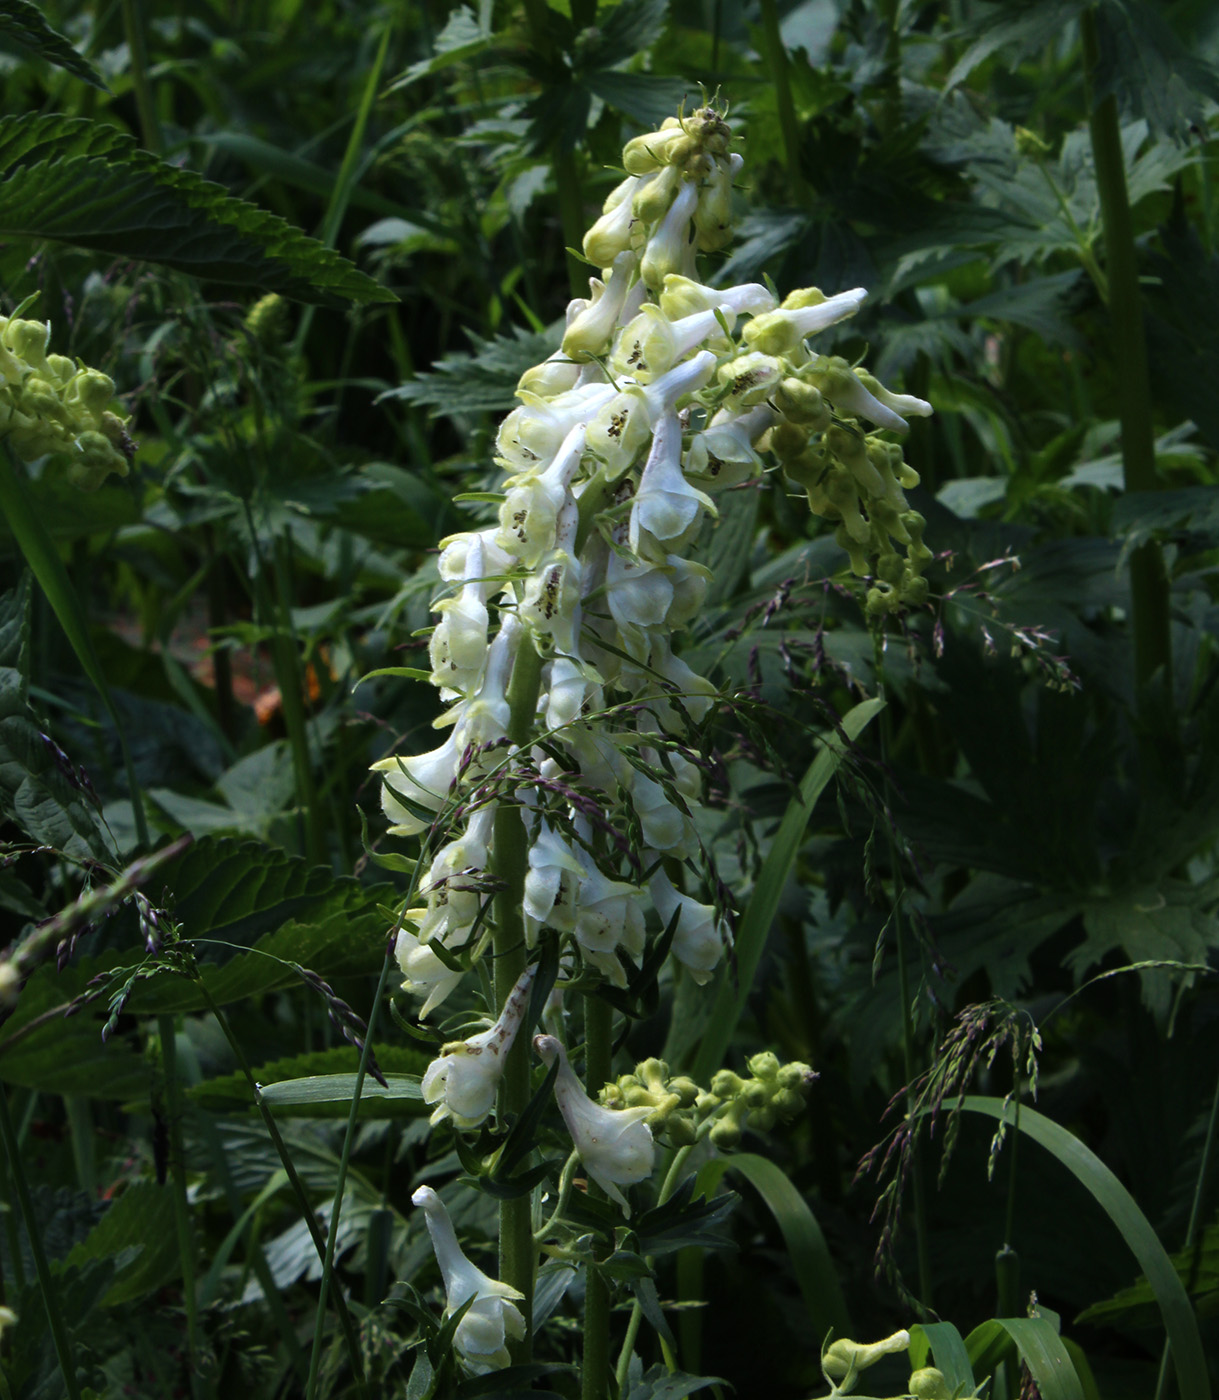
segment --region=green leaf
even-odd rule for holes
[[[109,863],[116,853],[96,805],[73,763],[46,735],[27,705],[30,590],[27,576],[16,590],[0,596],[0,811],[29,838],[79,856],[87,854]]]
[[[1173,1254],[1171,1260],[1179,1279],[1195,1302],[1200,1316],[1213,1317],[1219,1310],[1219,1220],[1205,1228],[1194,1244]],[[1135,1283],[1103,1301],[1091,1305],[1076,1318],[1076,1322],[1123,1327],[1145,1327],[1158,1325],[1159,1319],[1156,1295],[1146,1275],[1141,1275]]]
[[[836,734],[827,737],[790,802],[774,838],[737,932],[735,969],[726,965],[721,971],[706,1033],[701,1038],[690,1074],[700,1083],[708,1083],[712,1074],[721,1067],[744,1007],[783,891],[804,840],[805,830],[818,798],[832,778],[845,753],[842,741]],[[853,742],[884,705],[878,698],[857,704],[844,716],[841,727],[848,740]]]
[[[378,401],[397,399],[432,409],[435,413],[454,418],[466,417],[472,414],[502,412],[515,406],[515,387],[524,372],[545,359],[559,347],[560,330],[536,332],[513,328],[511,335],[496,335],[488,340],[469,334],[475,353],[453,352],[435,363],[431,370],[381,395]]]
[[[738,1172],[756,1189],[780,1228],[809,1317],[812,1335],[822,1339],[832,1330],[836,1337],[851,1336],[851,1322],[838,1279],[838,1273],[822,1231],[808,1203],[781,1168],[769,1159],[750,1153],[737,1153],[708,1162],[698,1173],[697,1189],[707,1195],[712,1194],[726,1171]]]
[[[1086,1187],[1122,1235],[1141,1266],[1158,1303],[1171,1346],[1181,1400],[1211,1400],[1211,1388],[1197,1323],[1189,1298],[1159,1238],[1131,1195],[1102,1161],[1066,1129],[1026,1106],[1020,1107],[1018,1129],[1047,1149]],[[1014,1111],[998,1098],[967,1095],[961,1107],[1015,1124]]]
[[[54,116],[0,118],[0,238],[49,238],[114,255],[151,261],[200,277],[264,288],[306,302],[342,309],[349,302],[394,301],[393,295],[333,251],[272,214],[230,195],[223,187],[152,156],[114,129]]]
[[[1145,0],[1107,0],[1096,8],[1099,61],[1096,77],[1096,101],[1113,93],[1121,108],[1146,118],[1153,131],[1178,139],[1186,139],[1191,128],[1206,129],[1206,101],[1219,101],[1219,69],[1179,40],[1156,5]]]
[[[977,1387],[965,1342],[957,1328],[952,1323],[913,1324],[910,1328],[911,1342],[909,1352],[911,1370],[917,1370],[927,1365],[929,1356],[933,1357],[936,1368],[944,1375],[950,1390],[960,1395],[972,1395]]]
[[[122,1265],[104,1300],[105,1306],[114,1306],[134,1300],[170,1281],[178,1267],[172,1193],[148,1179],[129,1184],[110,1205],[105,1214],[85,1239],[75,1246],[64,1262],[67,1267],[80,1267],[90,1260],[107,1258],[134,1249],[140,1251],[130,1262]]]
[[[263,1085],[283,1084],[318,1077],[355,1076],[360,1056],[358,1049],[349,1044],[274,1060],[255,1067],[253,1071],[256,1081]],[[189,1087],[186,1092],[190,1099],[213,1112],[226,1113],[254,1107],[253,1092],[244,1074],[239,1071],[206,1080]],[[385,1045],[377,1048],[377,1061],[387,1076],[418,1078],[429,1062],[429,1056],[410,1046]],[[361,1106],[374,1082],[367,1080]]]
[[[585,87],[609,106],[634,120],[644,127],[658,127],[666,117],[674,115],[692,88],[681,80],[665,76],[614,71],[609,69],[599,69],[584,73],[583,80]],[[614,14],[626,7],[620,4]]]
[[[292,1117],[348,1118],[358,1076],[353,1072],[284,1080],[262,1086],[262,1099],[274,1113]],[[387,1088],[367,1078],[361,1093],[359,1114],[360,1118],[389,1118],[427,1115],[431,1109],[423,1102],[419,1076],[386,1073]]]
[[[670,1372],[664,1365],[654,1365],[625,1392],[625,1400],[682,1400],[699,1390],[715,1385],[728,1385],[721,1377],[695,1376],[679,1371]]]
[[[103,91],[110,91],[96,70],[70,43],[66,38],[50,26],[36,5],[27,0],[0,0],[0,42],[8,41],[35,53],[49,62],[70,72],[76,77]]]
[[[959,32],[958,37],[971,41],[945,80],[945,89],[949,90],[963,82],[978,65],[1001,49],[1009,49],[1011,58],[1020,58],[1043,49],[1060,37],[1063,26],[1084,8],[1084,0],[1005,0],[989,7],[980,18]]]
[[[1055,1325],[1048,1316],[1037,1315],[1026,1318],[991,1319],[974,1329],[964,1343],[976,1372],[991,1375],[1015,1349],[1025,1363],[1045,1400],[1085,1400],[1083,1388]]]

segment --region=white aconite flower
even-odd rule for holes
[[[523,972],[511,991],[495,1024],[487,1031],[464,1040],[444,1045],[440,1056],[431,1062],[420,1082],[425,1103],[437,1105],[430,1120],[433,1125],[449,1117],[458,1128],[474,1128],[490,1114],[508,1056],[525,1015],[537,965],[532,965]]]
[[[866,289],[858,288],[826,298],[816,288],[790,294],[779,309],[759,315],[744,328],[743,339],[751,348],[769,355],[783,355],[795,349],[803,339],[855,314],[866,298]]]
[[[630,467],[639,451],[647,441],[654,423],[683,397],[703,387],[715,370],[716,360],[712,352],[704,350],[681,362],[646,386],[634,386],[613,395],[602,404],[588,425],[586,440],[587,450],[604,462],[608,476],[613,479]]]
[[[639,770],[632,768],[629,782],[632,806],[639,819],[645,842],[650,846],[667,854],[683,857],[690,853],[694,835],[690,819],[668,798],[663,785]],[[658,767],[658,757],[653,749],[641,749],[640,754],[642,760]]]
[[[605,349],[614,333],[627,293],[630,278],[635,266],[635,258],[631,252],[619,252],[614,259],[611,275],[606,283],[596,278],[590,279],[591,299],[586,307],[568,324],[561,346],[563,353],[573,359],[584,359]]]
[[[570,429],[549,465],[543,470],[527,472],[510,479],[505,500],[500,508],[500,527],[496,535],[496,544],[532,569],[547,551],[554,547],[562,512],[572,499],[570,483],[579,464],[585,441],[585,427],[581,421]]]
[[[615,622],[624,632],[631,626],[647,628],[662,626],[675,597],[669,568],[613,553],[607,563],[606,599]]]
[[[699,675],[684,661],[673,654],[669,637],[659,632],[653,637],[651,667],[663,680],[676,689],[682,707],[696,723],[701,723],[710,709],[718,689],[707,679]],[[663,712],[672,710],[672,706],[664,706],[659,717],[667,729],[681,728],[675,715],[668,723]]]
[[[651,1131],[645,1121],[652,1111],[650,1106],[642,1106],[618,1110],[604,1108],[589,1097],[568,1063],[565,1051],[559,1041],[552,1036],[540,1035],[534,1038],[534,1048],[549,1068],[558,1057],[559,1068],[555,1083],[555,1097],[577,1152],[590,1177],[630,1215],[629,1205],[620,1188],[648,1179],[654,1169],[655,1147]]]
[[[408,801],[433,813],[438,812],[445,801],[457,774],[464,747],[458,745],[458,736],[455,731],[441,747],[423,754],[409,757],[391,756],[372,764],[372,771],[383,774],[381,800],[384,813],[395,824],[388,829],[395,835],[415,835],[429,826],[429,819],[416,814],[406,805]]]
[[[429,651],[433,683],[442,688],[442,695],[468,694],[477,687],[487,652],[488,612],[484,598],[482,541],[476,537],[466,555],[466,580],[458,595],[440,600],[435,609],[441,616],[429,642]]]
[[[585,257],[596,266],[608,267],[619,254],[631,247],[631,226],[634,219],[633,203],[634,195],[651,180],[652,175],[642,177],[630,176],[611,191],[603,206],[603,213],[585,234],[582,245]]]
[[[686,481],[681,464],[682,433],[677,415],[672,410],[659,419],[655,427],[653,442],[631,509],[628,536],[631,548],[638,552],[642,530],[659,542],[679,539],[698,524],[705,508],[716,512],[710,498]]]
[[[668,211],[648,240],[640,264],[641,277],[649,289],[660,290],[668,274],[690,275],[694,272],[695,250],[690,237],[690,221],[698,202],[698,188],[693,182],[683,181]]]
[[[481,551],[481,566],[484,583],[484,599],[496,590],[497,585],[488,581],[501,577],[514,566],[514,558],[495,544],[496,529],[492,527],[478,532],[465,532],[448,537],[441,542],[441,552],[438,562],[438,569],[441,579],[450,583],[464,583],[477,577],[469,567],[470,555],[476,548]]]
[[[646,304],[620,332],[610,359],[610,367],[619,374],[630,376],[645,384],[670,370],[693,349],[712,338],[727,346],[720,322],[722,317],[730,329],[735,318],[730,309],[718,313],[714,309],[698,312],[678,320],[671,320],[655,304]]]
[[[558,656],[550,666],[546,695],[545,723],[548,730],[562,729],[572,724],[582,716],[587,701],[594,708],[600,706],[600,679],[592,668],[574,656]],[[580,610],[576,609],[573,621],[573,631],[578,634],[580,625]]]
[[[644,917],[640,905],[640,892],[634,885],[608,878],[592,862],[577,855],[585,871],[577,893],[574,935],[584,958],[618,986],[626,985],[626,975],[616,951],[621,946],[633,959],[641,956],[645,943]]]
[[[736,314],[756,315],[776,308],[776,298],[768,288],[759,283],[741,284],[727,289],[714,289],[691,279],[677,274],[666,276],[659,300],[660,308],[669,318],[675,321],[698,312],[711,310],[718,307]]]
[[[421,1020],[445,1000],[459,984],[464,974],[451,968],[438,956],[425,939],[403,925],[397,932],[394,951],[396,960],[403,977],[403,987],[409,993],[424,999],[419,1013]],[[421,919],[427,916],[424,910],[411,910],[409,915]]]
[[[555,645],[563,651],[571,651],[575,644],[574,634],[577,623],[581,593],[581,564],[565,550],[555,549],[540,562],[535,573],[527,580],[517,616],[539,636],[553,638]]]
[[[509,468],[521,471],[547,465],[574,427],[592,415],[614,391],[609,385],[595,385],[587,388],[575,388],[546,400],[527,390],[519,391],[523,405],[509,413],[501,425],[497,435],[497,457]]]
[[[576,858],[567,842],[542,821],[530,847],[523,902],[528,932],[532,940],[544,925],[560,931],[571,931],[575,921],[580,883],[584,876],[584,868]]]
[[[726,941],[725,929],[712,906],[703,904],[677,891],[662,870],[658,871],[649,884],[653,902],[666,928],[676,915],[677,923],[671,947],[673,956],[689,970],[694,981],[701,985],[709,981],[722,956]]]
[[[684,466],[688,475],[699,479],[711,489],[720,490],[735,486],[753,477],[762,464],[753,444],[776,420],[777,415],[767,404],[761,404],[748,413],[739,416],[720,412],[705,430],[695,434],[686,455]]]
[[[446,1317],[460,1309],[470,1299],[474,1299],[454,1332],[454,1346],[463,1363],[474,1374],[483,1374],[508,1366],[510,1361],[506,1343],[508,1338],[519,1340],[525,1336],[525,1321],[515,1304],[524,1298],[519,1291],[484,1274],[462,1253],[446,1209],[432,1187],[422,1186],[412,1196],[412,1203],[423,1210],[446,1292]]]

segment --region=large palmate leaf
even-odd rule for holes
[[[113,845],[101,819],[99,808],[82,773],[38,725],[27,703],[30,589],[26,578],[18,589],[0,597],[0,811],[31,839],[73,853],[108,860],[114,856]]]
[[[29,0],[0,0],[0,44],[12,44],[34,53],[95,87],[106,91],[106,85],[93,67],[70,43],[66,38],[48,24],[38,7]]]
[[[54,116],[0,118],[0,238],[49,238],[116,255],[155,262],[199,277],[260,287],[313,304],[342,307],[348,302],[393,301],[393,295],[326,246],[277,217],[228,193],[224,188],[139,149],[130,136],[89,122]]]

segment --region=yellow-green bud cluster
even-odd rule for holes
[[[696,1135],[695,1106],[701,1094],[693,1080],[683,1076],[670,1078],[669,1066],[662,1060],[651,1058],[637,1064],[633,1073],[620,1076],[615,1082],[605,1085],[600,1092],[600,1103],[611,1109],[647,1107],[652,1111],[644,1121],[655,1134],[664,1133],[675,1146],[684,1146],[694,1142]]]
[[[70,455],[69,476],[74,485],[86,490],[96,489],[110,472],[126,476],[129,456],[135,449],[125,430],[126,421],[109,410],[116,388],[109,376],[49,352],[50,325],[35,321],[0,317],[0,437],[7,438],[19,456],[28,461],[58,451]]]
[[[909,1379],[908,1387],[911,1395],[918,1400],[953,1400],[953,1393],[943,1373],[935,1367],[924,1367],[912,1373]]]
[[[283,346],[288,330],[288,304],[282,296],[276,293],[269,293],[258,300],[248,311],[245,318],[245,329],[258,344],[269,349]]]
[[[766,1051],[752,1057],[747,1063],[751,1077],[744,1078],[727,1069],[720,1070],[713,1078],[710,1093],[701,1095],[696,1106],[702,1112],[716,1115],[708,1135],[715,1146],[721,1149],[736,1148],[747,1125],[756,1131],[768,1131],[779,1121],[792,1118],[801,1111],[816,1076],[807,1064],[794,1061],[783,1065],[772,1052]]]
[[[582,244],[586,258],[605,268],[621,253],[631,249],[640,256],[640,274],[647,287],[658,292],[668,274],[693,275],[694,252],[723,249],[732,239],[732,183],[742,160],[729,152],[731,132],[719,113],[708,105],[688,116],[667,118],[658,131],[645,133],[627,142],[622,158],[627,177],[605,200],[602,217],[591,227]],[[688,237],[692,222],[694,238]]]
[[[845,1338],[834,1341],[822,1354],[821,1363],[823,1373],[831,1383],[837,1383],[835,1393],[844,1393],[852,1387],[858,1373],[874,1365],[886,1356],[906,1351],[910,1344],[910,1333],[903,1329],[876,1343],[862,1344]]]

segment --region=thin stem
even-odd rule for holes
[[[20,1152],[9,1112],[7,1096],[4,1086],[0,1083],[0,1130],[18,1203],[34,1263],[40,1290],[49,1323],[54,1349],[64,1380],[68,1400],[81,1400],[70,1333],[60,1312],[42,1239],[20,1158]]]
[[[802,205],[807,204],[813,192],[803,173],[800,157],[800,132],[792,96],[788,60],[781,36],[775,0],[761,0],[761,14],[764,55],[769,76],[773,83],[789,181],[793,202]]]
[[[192,1377],[197,1377],[200,1357],[198,1309],[195,1270],[195,1240],[188,1199],[182,1126],[183,1108],[176,1053],[176,1018],[171,1014],[160,1014],[157,1019],[165,1087],[165,1103],[169,1136],[170,1172],[172,1179],[173,1203],[187,1328],[189,1365]]]
[[[892,747],[892,720],[890,707],[886,702],[880,714],[880,739],[885,809],[885,826],[893,889],[892,919],[895,936],[902,1021],[902,1046],[908,1131],[918,1131],[913,1115],[915,1102],[913,1085],[916,1077],[915,1032],[908,964],[908,948],[902,906],[904,891],[900,857],[892,821],[893,792],[889,769],[889,757]],[[920,1302],[928,1310],[932,1308],[926,1201],[926,1185],[922,1159],[916,1145],[913,1153],[912,1180]],[[874,629],[874,661],[879,699],[887,701],[884,656],[883,624]]]
[[[148,74],[148,62],[143,30],[134,0],[122,0],[123,23],[129,50],[132,81],[143,140],[147,149],[158,156],[163,150],[163,143]]]
[[[581,1400],[606,1400],[609,1366],[610,1296],[608,1282],[600,1272],[589,1268],[586,1287]],[[590,1098],[596,1099],[599,1091],[610,1079],[612,1052],[612,1027],[613,1007],[595,993],[584,996],[585,1028],[585,1085]],[[590,1195],[605,1197],[600,1188],[590,1183]]]
[[[1156,468],[1153,419],[1141,292],[1116,98],[1111,93],[1097,101],[1095,85],[1100,56],[1094,9],[1085,9],[1080,18],[1092,149],[1105,238],[1110,321],[1119,407],[1124,488],[1128,491],[1153,491],[1161,487]],[[1161,668],[1170,684],[1172,667],[1169,586],[1159,545],[1151,541],[1131,553],[1130,568],[1135,679],[1142,686]]]

